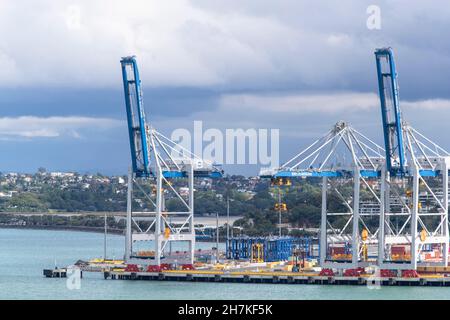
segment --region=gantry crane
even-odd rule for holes
[[[402,113],[400,108],[397,73],[392,48],[380,48],[375,51],[385,148],[386,163],[382,170],[381,183],[382,204],[380,213],[378,253],[379,265],[385,269],[415,269],[419,265],[425,265],[424,257],[426,251],[433,251],[435,255],[433,263],[427,260],[427,264],[447,265],[449,236],[448,231],[448,172],[450,161],[449,153],[418,132],[402,120]]]
[[[195,241],[194,214],[194,178],[218,178],[222,176],[222,170],[215,165],[195,155],[181,146],[175,143],[149,125],[146,119],[140,78],[136,60],[134,56],[121,58],[122,72],[130,145],[132,165],[129,172],[128,181],[125,258],[128,263],[160,265],[163,258],[168,263],[175,261],[193,264]],[[174,248],[178,253],[185,252],[186,254],[173,257],[167,252],[172,249],[171,245],[173,242],[189,244],[187,250],[180,247]],[[181,196],[179,190],[172,185],[172,180],[180,177],[177,182],[184,185],[188,189],[187,196]],[[183,209],[170,210],[166,207],[166,197],[176,202]],[[140,211],[135,210],[135,206],[141,206]],[[139,245],[141,250],[134,247]]]
[[[402,120],[402,113],[400,108],[397,75],[393,52],[391,48],[382,48],[375,51],[385,150],[375,143],[343,122],[338,122],[330,131],[280,167],[261,170],[260,176],[276,180],[297,177],[316,177],[322,179],[322,213],[320,233],[320,265],[325,268],[348,269],[371,265],[377,265],[384,269],[415,269],[420,265],[447,265],[449,245],[448,206],[448,172],[450,164],[450,154]],[[332,191],[347,210],[330,212],[328,198]],[[351,185],[351,193],[344,194],[339,188]],[[365,191],[364,199],[361,195],[361,186]]]
[[[381,203],[379,191],[379,179],[384,161],[384,149],[345,122],[339,121],[323,136],[278,168],[262,169],[259,176],[273,179],[292,178],[319,178],[322,182],[321,223],[320,234],[320,265],[325,268],[348,269],[353,269],[376,263],[376,259],[370,262],[366,251],[367,246],[377,241],[379,207]],[[339,208],[328,200],[332,196],[334,197],[333,202],[339,201]],[[364,196],[361,196],[361,189],[364,189]]]

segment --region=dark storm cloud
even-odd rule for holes
[[[6,153],[5,167],[13,169],[20,163],[20,168],[39,167],[15,159],[26,159],[31,154],[53,155],[34,159],[50,167],[86,170],[94,168],[125,172],[128,165],[128,151],[119,60],[122,55],[137,54],[144,87],[144,100],[149,118],[155,126],[166,133],[179,127],[191,128],[193,120],[204,120],[205,126],[221,128],[247,127],[280,128],[281,160],[285,159],[340,119],[346,120],[378,142],[382,139],[378,107],[374,49],[381,46],[391,46],[395,49],[400,85],[400,96],[405,118],[421,131],[449,149],[450,139],[443,135],[450,112],[450,82],[450,43],[444,38],[450,27],[450,7],[446,1],[349,1],[272,1],[252,0],[233,2],[209,0],[135,1],[124,6],[122,1],[73,1],[69,3],[42,0],[30,2],[0,2],[0,116],[9,127],[24,120],[20,116],[30,116],[44,128],[33,132],[48,136],[32,143],[21,140],[21,147],[13,153]],[[120,126],[113,126],[100,132],[72,121],[73,135],[63,134],[64,118],[82,117],[87,124],[100,118],[103,123],[122,121]],[[369,30],[366,25],[368,5],[378,5],[381,11],[381,30]],[[12,142],[1,140],[4,151],[14,148]],[[70,144],[70,153],[61,154],[54,151]],[[28,134],[26,129],[13,131],[19,136]]]

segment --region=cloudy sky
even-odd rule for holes
[[[34,172],[40,165],[52,170],[98,171],[109,174],[125,173],[130,161],[119,60],[123,56],[136,54],[144,87],[144,99],[148,118],[155,127],[167,135],[177,128],[193,129],[193,120],[202,120],[205,128],[280,128],[280,160],[286,160],[313,139],[326,131],[338,120],[345,120],[380,144],[382,138],[373,50],[378,47],[391,46],[395,50],[400,86],[400,99],[405,119],[420,131],[450,151],[450,137],[446,132],[450,115],[450,44],[446,39],[450,25],[450,6],[447,1],[377,1],[347,0],[335,1],[265,0],[217,1],[213,0],[127,1],[101,0],[92,1],[0,0],[0,171]],[[378,5],[381,15],[381,29],[370,30],[367,26],[369,5]],[[235,165],[226,168],[231,173],[256,174],[257,168]]]

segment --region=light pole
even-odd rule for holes
[[[104,261],[106,260],[107,254],[106,256],[107,252],[107,215],[105,211],[104,218]]]
[[[219,212],[216,212],[216,263],[218,262],[219,258]]]
[[[283,236],[282,235],[282,227],[281,225],[282,221],[281,214],[282,210],[281,197],[281,189],[279,186],[278,191],[278,200],[279,206],[278,204],[279,218],[279,237]]]
[[[230,203],[229,205],[230,200],[228,194],[227,196],[227,228],[226,230],[227,234],[226,232],[227,241],[228,243],[229,237],[229,225],[230,221],[229,223],[230,213]]]

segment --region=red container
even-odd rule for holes
[[[149,265],[147,268],[147,272],[160,272],[161,270],[160,266],[156,265]]]
[[[195,269],[193,265],[191,264],[184,264],[181,266],[182,270],[193,270]]]
[[[391,249],[391,254],[404,255],[406,255],[406,248],[403,246],[392,246]]]
[[[323,268],[319,274],[319,276],[334,276],[334,271],[333,273],[332,269],[329,269],[325,268],[324,270]]]
[[[346,252],[345,247],[331,247],[331,255],[345,254]]]
[[[135,264],[127,264],[127,265],[124,271],[127,272],[138,272],[140,271],[138,266]]]
[[[166,264],[161,264],[160,267],[161,270],[170,270],[172,269],[170,264],[168,264],[164,263]]]
[[[360,268],[362,267],[355,269],[346,269],[344,272],[344,276],[349,277],[358,277],[362,274],[364,273],[364,268]]]
[[[419,275],[416,270],[402,270],[402,277],[407,278],[418,278],[419,276]]]
[[[393,270],[385,269],[381,269],[380,272],[380,276],[383,277],[392,278],[396,277],[396,272]]]

